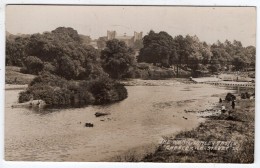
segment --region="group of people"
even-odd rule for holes
[[[221,108],[221,112],[224,113],[226,112],[226,107],[222,104]],[[233,110],[234,108],[235,110],[236,103],[235,105],[235,101],[233,98],[231,105]],[[219,103],[222,103],[223,102],[221,98],[219,99]]]

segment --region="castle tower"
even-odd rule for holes
[[[107,40],[110,40],[115,39],[116,35],[116,31],[107,31]]]
[[[143,32],[137,33],[139,32],[134,32],[134,42],[137,40],[142,40],[142,38]]]

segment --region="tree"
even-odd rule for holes
[[[56,71],[56,72],[58,75],[63,77],[69,80],[71,79],[75,79],[79,75],[81,71],[85,71],[84,70],[80,65],[80,62],[76,60],[72,60],[70,57],[66,56],[59,57],[61,58],[56,59],[55,64],[57,70]]]
[[[171,65],[172,63],[170,60],[170,58],[174,57],[171,55],[174,54],[174,42],[172,36],[171,37],[168,33],[161,31],[163,32],[155,33],[155,32],[151,30],[148,34],[149,35],[144,36],[143,41],[143,47],[140,51],[138,58],[138,62],[146,62],[156,64],[156,63],[160,63],[162,66],[169,67],[170,63]]]
[[[248,64],[248,59],[247,58],[240,55],[236,56],[235,56],[232,62],[232,63],[234,66],[234,70],[239,71],[244,70],[244,68],[246,68]]]
[[[218,64],[211,64],[208,68],[211,72],[213,74],[219,71],[220,67],[220,65]]]
[[[100,62],[100,52],[91,46],[84,45],[84,40],[79,36],[76,30],[69,28],[60,27],[50,32],[46,32],[42,34],[34,34],[26,38],[28,39],[21,38],[17,38],[17,40],[11,40],[7,42],[7,64],[11,65],[15,64],[16,66],[17,61],[14,64],[13,60],[18,60],[20,58],[24,61],[28,55],[32,55],[44,62],[44,70],[63,77],[67,79],[79,79],[81,80],[88,79],[92,72],[96,74],[91,76],[93,77],[97,76],[98,72],[102,73],[102,70]],[[90,63],[93,66],[97,66],[97,68],[91,68],[97,71],[89,71],[87,68]],[[28,74],[29,73],[36,73],[31,71],[29,72],[26,70]]]
[[[97,45],[99,49],[104,49],[106,46],[106,37],[99,37],[99,39],[97,41]]]
[[[125,44],[125,42],[114,39],[115,40],[111,40],[107,41],[106,46],[106,47],[101,53],[101,58],[103,62],[103,67],[106,72],[110,75],[110,77],[117,79],[122,78],[123,74],[124,76],[134,64],[134,51]]]
[[[256,48],[253,46],[249,46],[245,48],[247,56],[250,61],[250,66],[253,68],[255,68],[256,54]]]
[[[42,71],[44,67],[44,66],[43,62],[38,58],[34,56],[29,56],[24,60],[24,64],[27,72],[29,73],[38,75],[38,73]]]
[[[203,67],[208,63],[212,56],[212,54],[210,50],[210,47],[204,42],[200,42],[197,36],[192,36],[188,35],[184,37],[180,35],[174,38],[176,51],[176,59],[175,63],[177,66],[177,73],[179,67],[187,67],[184,69],[189,70],[186,68],[189,68],[193,76],[198,76],[198,71],[202,70]]]
[[[22,66],[22,60],[27,56],[26,49],[27,45],[29,41],[29,40],[28,36],[23,37],[11,35],[7,37],[6,42],[6,65]]]

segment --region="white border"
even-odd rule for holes
[[[167,167],[174,167],[178,168],[180,167],[189,168],[191,167],[208,168],[212,167],[217,168],[227,167],[234,168],[253,168],[260,167],[260,135],[259,131],[260,127],[260,122],[255,122],[256,131],[255,134],[255,164],[218,164],[178,163],[113,163],[91,162],[9,162],[3,160],[4,156],[4,105],[5,63],[5,8],[6,4],[48,4],[85,5],[167,5],[190,6],[257,6],[257,40],[256,44],[257,49],[256,64],[256,101],[255,120],[258,121],[260,120],[260,115],[258,114],[260,101],[259,96],[259,88],[257,85],[260,80],[260,71],[257,65],[259,65],[259,51],[260,47],[259,40],[259,12],[258,7],[260,7],[260,1],[254,0],[185,0],[36,0],[0,0],[0,59],[0,168],[27,168],[31,167],[36,168],[49,168],[53,167],[58,168],[70,168],[75,167],[80,168],[87,167],[100,168],[98,167],[107,168],[115,168],[119,167],[130,168],[143,167],[148,168]]]

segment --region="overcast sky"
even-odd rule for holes
[[[71,6],[21,5],[8,5],[6,11],[6,30],[13,34],[21,33],[24,34],[41,33],[45,31],[50,31],[60,26],[71,27],[77,30],[79,34],[90,35],[93,40],[101,36],[106,36],[107,30],[116,30],[118,35],[122,35],[125,33],[128,35],[133,35],[134,31],[138,32],[143,31],[144,35],[148,33],[151,29],[156,32],[165,31],[174,37],[179,34],[184,35],[197,35],[201,41],[205,41],[212,44],[218,40],[224,42],[225,38],[231,41],[235,39],[241,41],[244,46],[253,45],[255,46],[256,30],[256,9],[252,7],[170,7],[132,6]]]

